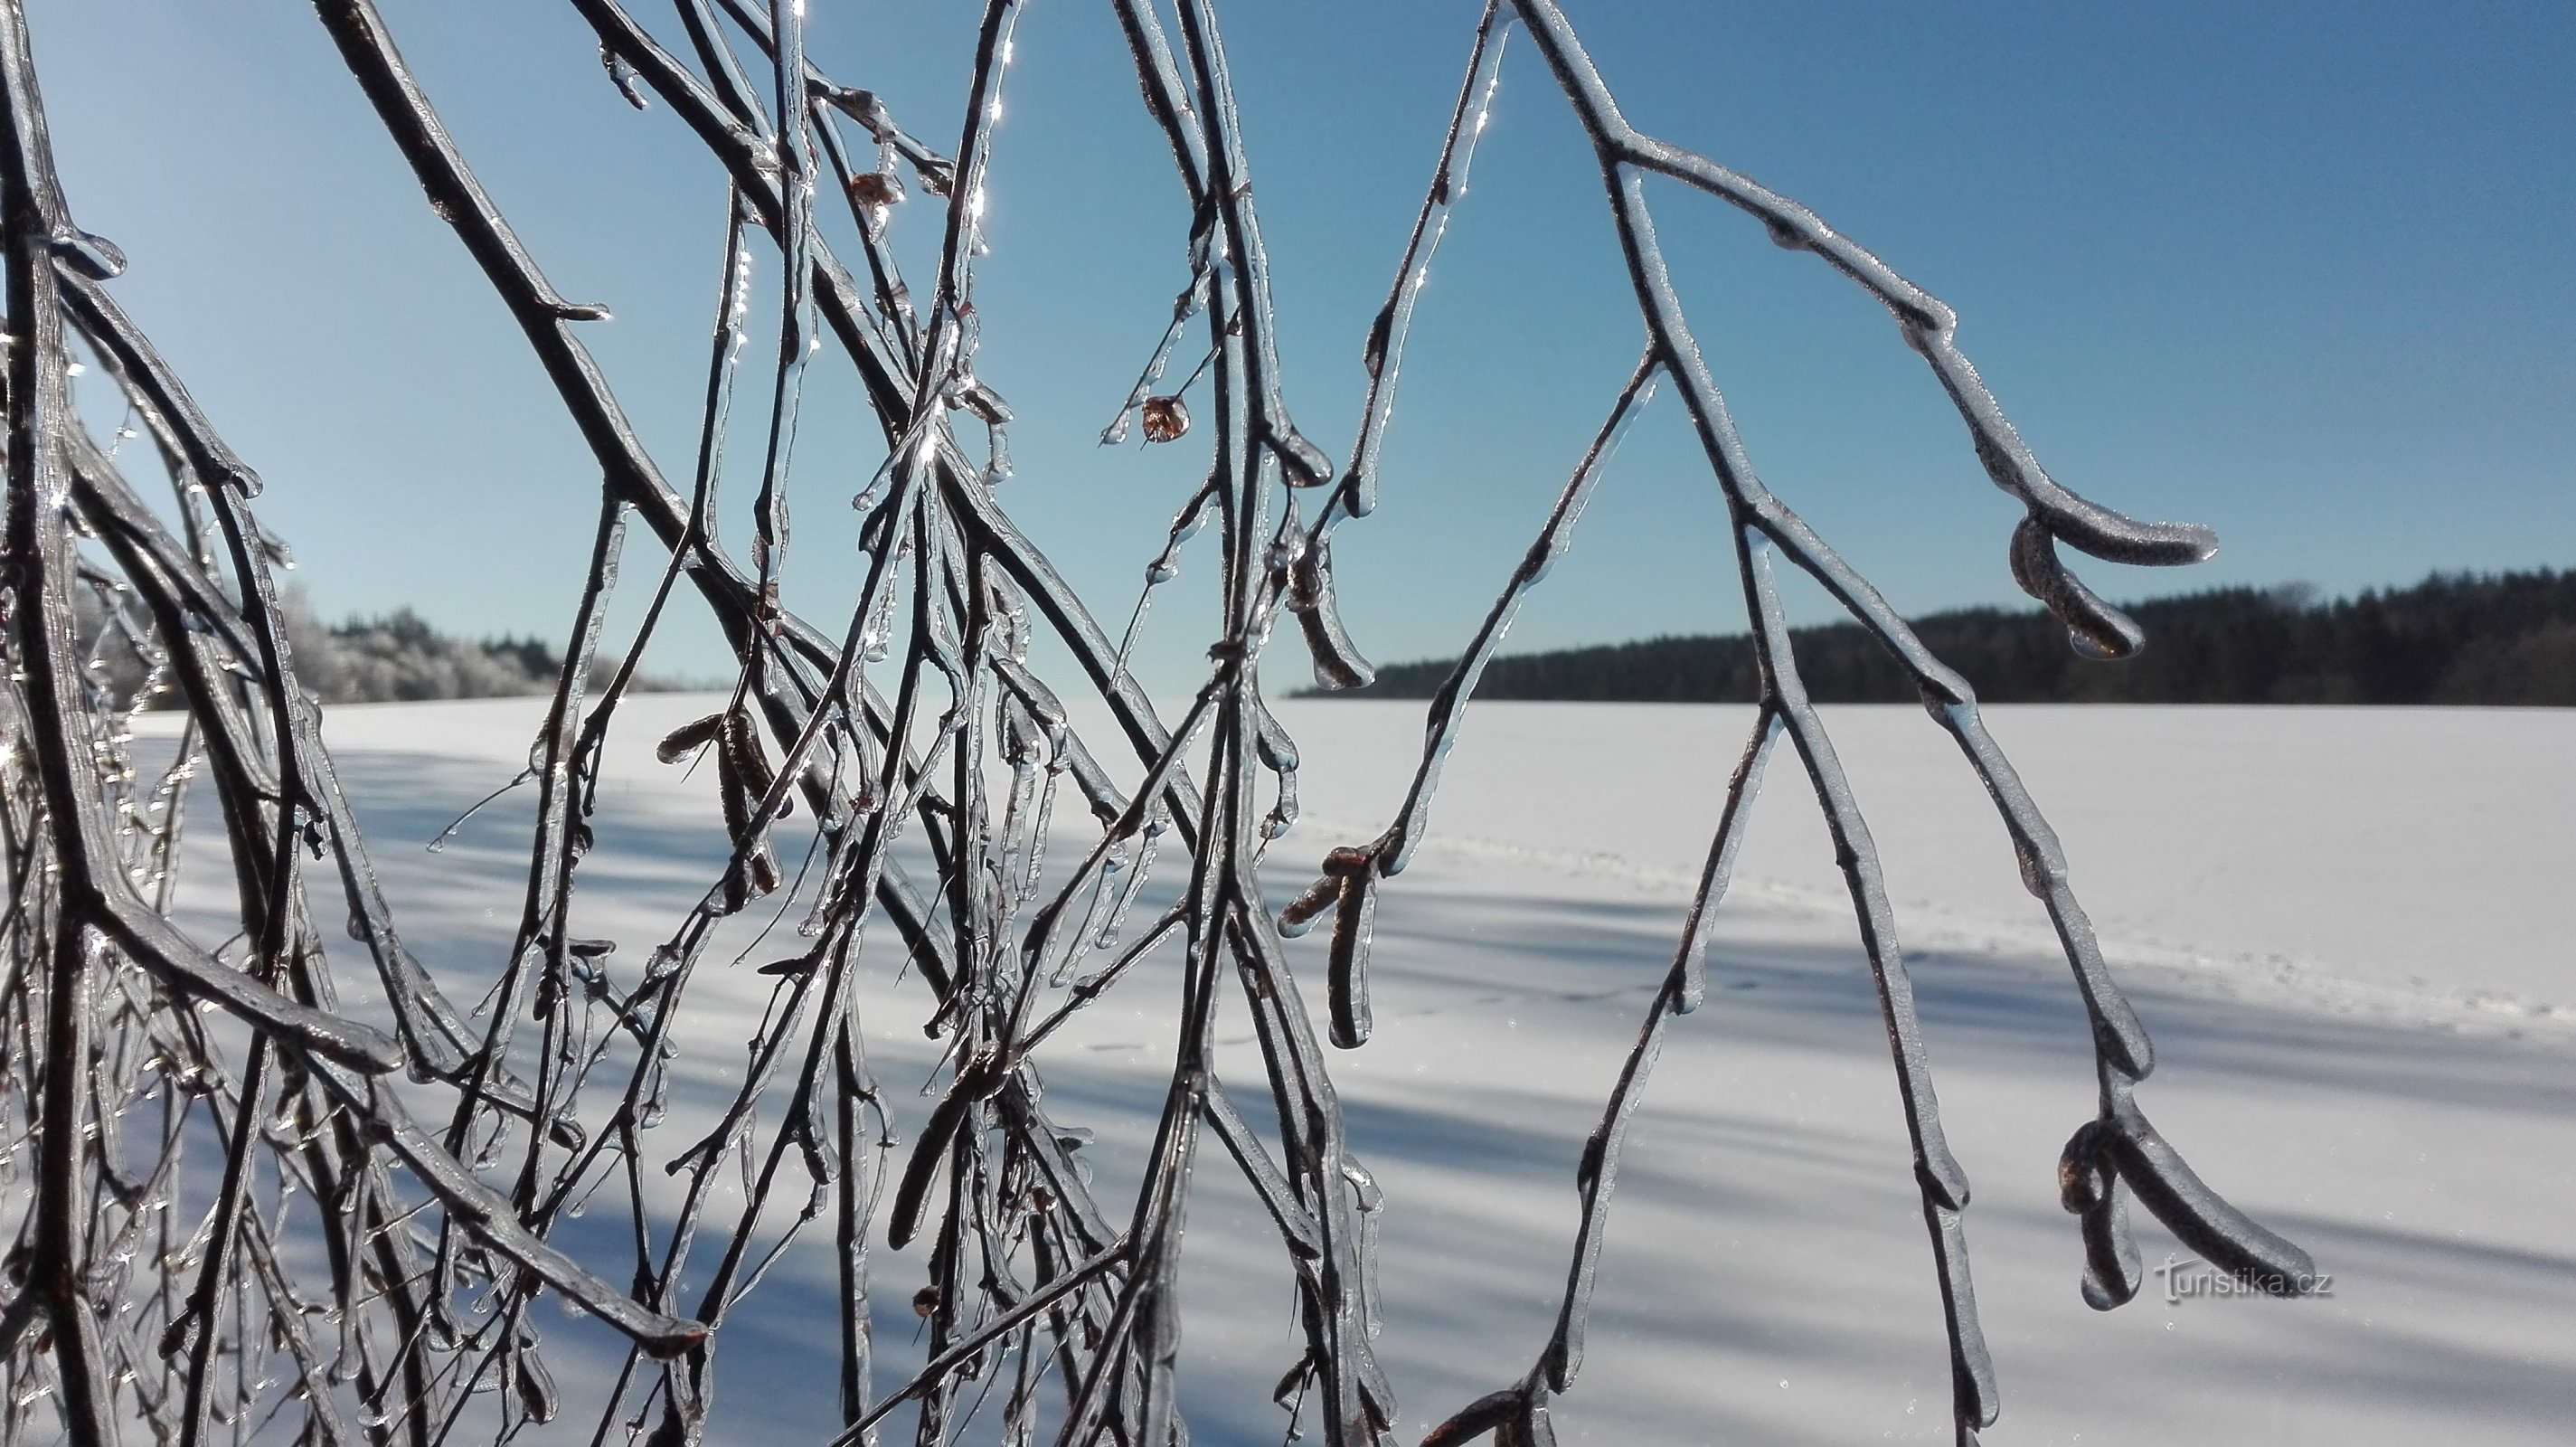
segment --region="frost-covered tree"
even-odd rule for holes
[[[382,892],[318,728],[319,667],[395,668],[360,638],[322,644],[282,597],[254,510],[260,483],[115,298],[122,259],[56,183],[21,4],[0,0],[0,219],[8,271],[6,645],[0,820],[12,896],[0,943],[0,1163],[10,1296],[0,1319],[0,1440],[504,1441],[538,1425],[675,1444],[723,1436],[721,1383],[782,1255],[817,1256],[836,1285],[830,1320],[791,1328],[836,1337],[843,1443],[909,1419],[916,1440],[1177,1441],[1184,1235],[1196,1175],[1238,1172],[1275,1226],[1299,1326],[1273,1393],[1331,1444],[1395,1438],[1371,1260],[1380,1189],[1351,1146],[1330,1052],[1367,1045],[1372,911],[1424,835],[1439,764],[1504,624],[1562,547],[1625,425],[1662,390],[1700,436],[1759,648],[1759,703],[1688,924],[1576,1176],[1583,1209],[1561,1308],[1540,1354],[1425,1440],[1551,1441],[1550,1403],[1574,1387],[1623,1139],[1666,1029],[1701,1000],[1701,955],[1761,778],[1782,741],[1829,816],[1879,989],[1943,1313],[1961,1441],[1998,1411],[1965,1254],[1966,1181],[1948,1147],[1876,857],[1781,618],[1779,571],[1810,574],[1891,654],[1992,795],[2085,996],[2101,1093],[2061,1166],[2095,1305],[2138,1290],[2130,1197],[2213,1261],[2294,1290],[2306,1259],[2207,1190],[2139,1108],[2151,1048],[2104,966],[2056,845],[1955,674],[1755,473],[1666,273],[1648,182],[1706,191],[1883,302],[1961,415],[1989,475],[2027,510],[2009,545],[2013,574],[2092,652],[2133,651],[2139,632],[2062,566],[2061,547],[2129,563],[2189,563],[2213,546],[2202,528],[2133,522],[2051,481],[1955,345],[1951,311],[1796,202],[1631,125],[1553,0],[1496,0],[1463,43],[1467,74],[1385,306],[1364,338],[1365,415],[1338,458],[1291,420],[1255,195],[1214,0],[1108,0],[1188,217],[1172,322],[1111,428],[1208,459],[1149,554],[1154,587],[1192,546],[1221,577],[1204,680],[1174,712],[1153,707],[1103,623],[1143,604],[1075,596],[1005,507],[1010,407],[979,375],[978,228],[1019,3],[990,0],[946,149],[805,54],[803,0],[681,0],[661,33],[612,0],[573,0],[619,89],[678,114],[725,199],[699,450],[658,459],[640,443],[582,341],[604,308],[560,294],[479,185],[371,0],[318,0],[319,19],[428,196],[533,347],[603,478],[590,560],[528,776],[537,797],[515,947],[489,971],[415,959]],[[1560,94],[1590,141],[1642,330],[1638,363],[1538,537],[1431,708],[1422,770],[1382,836],[1323,852],[1313,886],[1276,909],[1263,877],[1296,818],[1297,750],[1263,700],[1261,660],[1300,646],[1327,687],[1371,675],[1336,606],[1332,552],[1371,511],[1422,272],[1453,218],[1511,37],[1525,84]],[[661,937],[608,942],[573,928],[604,756],[650,634],[676,607],[706,610],[739,666],[720,703],[658,744],[713,773],[731,858],[670,901]],[[1072,1112],[1043,1091],[1051,1036],[1151,960],[1178,980],[1174,1059],[1142,1177],[1115,1194],[1084,1167]],[[861,578],[827,621],[786,609],[790,459],[807,371],[848,365],[882,432],[855,464]],[[674,1128],[673,1060],[708,1045],[692,1000],[747,925],[778,923],[769,1005],[712,1118]],[[902,981],[946,1060],[923,1105],[878,1086],[856,1020],[862,981]],[[870,1265],[878,1241],[926,1250],[918,1371],[874,1371]],[[550,1368],[537,1303],[552,1295],[624,1344],[621,1370],[574,1380]],[[230,870],[219,927],[172,909],[189,779],[212,798],[191,829]],[[76,360],[131,402],[142,445],[102,447],[66,394]],[[174,757],[147,765],[130,740],[132,711],[161,694],[187,714]],[[651,598],[622,666],[596,669],[609,594],[623,585]],[[1220,1075],[1218,1007],[1252,1028],[1258,1068]],[[937,264],[907,278],[889,239],[899,224],[937,232]],[[734,432],[763,470],[717,499],[713,468]],[[1292,972],[1287,938],[1330,921],[1314,971]]]

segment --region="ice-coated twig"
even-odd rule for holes
[[[1434,176],[1405,247],[1389,297],[1371,325],[1362,356],[1369,379],[1368,398],[1352,458],[1316,529],[1328,534],[1336,507],[1353,517],[1365,517],[1375,509],[1380,451],[1392,416],[1397,383],[1414,310],[1457,203],[1465,195],[1475,149],[1489,123],[1514,14],[1497,0],[1488,0]]]
[[[1400,873],[1418,846],[1445,760],[1454,747],[1468,700],[1528,592],[1541,581],[1570,544],[1572,531],[1624,435],[1652,396],[1659,362],[1651,357],[1641,362],[1557,500],[1539,534],[1428,709],[1424,754],[1397,818],[1375,842],[1358,848],[1338,851],[1326,863],[1326,876],[1279,915],[1283,934],[1301,934],[1327,903],[1335,908],[1331,983],[1336,1044],[1348,1048],[1364,1043],[1368,1033],[1365,969],[1377,879]]]
[[[2117,561],[2158,565],[2199,561],[2215,549],[2214,537],[2199,526],[2135,522],[2065,491],[2042,471],[1953,341],[1953,313],[1801,206],[1715,163],[1631,129],[1561,11],[1549,0],[1496,0],[1522,19],[1594,148],[1649,341],[1648,366],[1667,368],[1695,426],[1729,514],[1762,674],[1758,749],[1784,731],[1803,759],[1848,881],[1893,1052],[1950,1340],[1955,1431],[1964,1444],[1998,1412],[1992,1367],[1975,1314],[1961,1225],[1968,1183],[1943,1140],[1927,1059],[1875,849],[1825,731],[1799,679],[1771,567],[1776,552],[1812,575],[1913,674],[1935,719],[1956,738],[2002,813],[2030,888],[2048,906],[2089,1010],[2102,1089],[2101,1115],[2070,1143],[2061,1172],[2067,1209],[2082,1215],[2087,1251],[2085,1299],[2099,1307],[2117,1306],[2137,1289],[2136,1256],[2112,1181],[2115,1175],[2196,1250],[2293,1292],[2312,1277],[2307,1257],[2212,1194],[2137,1114],[2129,1091],[2152,1065],[2145,1034],[2105,971],[2089,922],[2072,895],[2056,840],[1980,722],[1969,685],[1925,650],[1895,610],[1759,480],[1683,313],[1657,240],[1643,185],[1648,172],[1679,178],[1755,214],[1783,247],[1814,251],[1888,306],[1958,408],[1990,477],[2030,509],[2010,547],[2015,579],[2067,624],[2078,650],[2106,658],[2135,652],[2142,635],[2057,563],[2056,541]],[[1696,1005],[1701,992],[1688,964],[1704,946],[1711,896],[1705,888],[1694,905],[1680,958],[1578,1173],[1588,1201],[1573,1286],[1540,1373],[1468,1407],[1427,1439],[1450,1443],[1490,1431],[1532,1439],[1545,1433],[1545,1397],[1563,1389],[1579,1356],[1580,1304],[1597,1244],[1599,1178],[1660,1038],[1661,1011]],[[1398,822],[1377,845],[1337,850],[1326,862],[1327,879],[1290,908],[1299,919],[1338,899],[1337,965],[1344,935],[1366,936],[1370,878],[1401,860],[1436,777],[1437,753],[1482,660],[1472,648],[1433,705],[1432,751]],[[1727,811],[1734,821],[1748,776],[1740,774]],[[1490,10],[1476,43],[1481,57],[1497,19]],[[1732,851],[1723,827],[1710,878]],[[1517,574],[1496,614],[1525,586]]]

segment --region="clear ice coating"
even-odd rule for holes
[[[1363,350],[1363,365],[1370,383],[1362,424],[1337,500],[1353,516],[1365,516],[1375,508],[1378,456],[1392,415],[1404,348],[1419,295],[1428,284],[1430,267],[1448,227],[1455,206],[1464,197],[1475,151],[1488,125],[1500,84],[1502,63],[1515,15],[1509,6],[1489,5],[1479,26],[1463,85],[1431,187],[1417,216],[1390,295],[1371,325]]]
[[[1011,408],[982,381],[976,274],[990,241],[1045,233],[994,181],[996,159],[1022,130],[1062,119],[1004,91],[1021,3],[988,3],[941,155],[807,50],[804,0],[684,0],[650,31],[613,0],[571,6],[628,103],[661,102],[728,181],[693,454],[657,457],[586,349],[610,308],[559,295],[506,223],[368,0],[324,5],[319,17],[439,217],[515,317],[595,460],[602,501],[557,683],[520,773],[429,842],[497,846],[491,799],[526,790],[525,887],[479,905],[511,935],[488,959],[415,959],[342,794],[270,575],[288,555],[249,508],[259,484],[109,290],[126,259],[77,225],[51,167],[21,0],[0,0],[0,62],[17,248],[4,333],[34,382],[10,396],[13,618],[4,862],[29,888],[2,932],[0,1118],[0,1226],[18,1243],[0,1337],[18,1435],[94,1443],[133,1423],[162,1439],[502,1441],[549,1421],[681,1447],[727,1436],[743,1342],[776,1339],[777,1275],[821,1283],[833,1323],[793,1323],[838,1356],[839,1447],[910,1413],[921,1441],[1178,1441],[1184,1211],[1195,1170],[1240,1170],[1291,1267],[1290,1430],[1357,1447],[1411,1435],[1378,1353],[1377,1181],[1353,1149],[1328,1049],[1370,1046],[1376,912],[1421,841],[1485,664],[1565,549],[1629,427],[1660,391],[1698,432],[1761,649],[1762,694],[1669,970],[1574,1171],[1580,1211],[1563,1292],[1537,1361],[1421,1439],[1551,1442],[1550,1403],[1576,1383],[1621,1151],[1670,1022],[1705,999],[1704,955],[1767,770],[1794,757],[1846,859],[1892,1052],[1927,1226],[1962,1442],[1997,1411],[1963,1246],[1967,1180],[1948,1148],[1878,862],[1781,617],[1776,569],[1807,571],[1897,656],[1990,795],[2081,987],[2102,1094],[2059,1162],[2088,1304],[2109,1309],[2139,1289],[2130,1199],[2223,1269],[2296,1284],[2308,1259],[2203,1184],[2140,1107],[2153,1047],[2107,972],[2057,843],[1954,674],[1757,474],[1666,274],[1647,203],[1649,175],[1710,192],[1877,298],[1967,423],[1981,466],[2025,510],[2005,561],[2086,650],[2133,653],[2141,635],[2067,569],[2060,546],[2122,564],[2194,562],[2215,545],[2205,529],[2128,520],[2049,479],[1956,346],[1952,313],[1798,203],[1628,125],[1564,15],[1548,0],[1487,5],[1427,190],[1349,382],[1363,404],[1341,468],[1292,422],[1248,147],[1214,5],[1111,0],[1168,176],[1185,276],[1103,444],[1141,435],[1200,479],[1107,602],[1082,597],[1003,506]],[[1263,696],[1260,670],[1284,607],[1326,686],[1361,687],[1371,672],[1338,611],[1334,534],[1373,510],[1408,339],[1494,108],[1512,32],[1534,82],[1574,111],[1622,242],[1645,350],[1429,711],[1419,764],[1384,833],[1323,850],[1319,878],[1272,917],[1268,852],[1297,844],[1301,755]],[[603,939],[591,903],[637,844],[608,763],[635,735],[637,664],[673,613],[699,608],[738,664],[723,701],[653,741],[707,816],[649,919]],[[1172,1063],[1135,1110],[1159,1115],[1144,1155],[1094,1176],[1082,1090],[1045,1091],[1062,1029],[1163,991],[1181,1013],[1152,1027]],[[1206,672],[1177,719],[1131,674],[1150,604],[1204,533]],[[930,1283],[906,1274],[922,1355],[870,1354],[878,1240],[919,1237]],[[560,1372],[528,1309],[545,1292],[625,1344],[618,1371]],[[878,1081],[868,1051],[890,997],[944,1052],[920,1096]],[[847,366],[883,452],[808,417],[807,377]],[[852,494],[851,553],[794,548],[792,500]],[[185,824],[233,884],[193,914],[174,909]],[[617,592],[627,534],[668,554],[640,620]],[[185,713],[175,762],[138,761],[134,717],[157,700]],[[131,419],[101,448],[67,391],[82,369]],[[48,1091],[49,1066],[87,1053],[86,1091]]]

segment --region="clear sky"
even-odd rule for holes
[[[2219,559],[2179,572],[2081,568],[2115,600],[2238,582],[2351,591],[2447,570],[2576,565],[2576,5],[2543,5],[1566,3],[1633,122],[1792,194],[1959,309],[1961,343],[2059,480],[2121,511],[2216,526]],[[596,510],[596,472],[507,315],[409,177],[305,5],[237,0],[29,0],[41,75],[74,214],[132,257],[116,291],[269,484],[262,515],[298,548],[302,581],[326,617],[412,606],[452,632],[561,634]],[[1642,339],[1582,138],[1527,47],[1520,47],[1418,319],[1378,514],[1339,535],[1344,606],[1364,651],[1383,662],[1454,653],[1510,568],[1634,361]],[[1190,448],[1095,447],[1186,277],[1179,192],[1102,3],[1036,0],[1010,70],[979,289],[983,375],[1020,412],[1009,504],[1117,625],[1200,456]],[[629,109],[569,6],[513,0],[380,0],[394,31],[482,177],[562,291],[617,313],[585,333],[669,474],[684,478],[721,236],[721,176],[666,108]],[[1732,209],[1668,186],[1656,213],[1696,327],[1766,479],[1909,612],[2017,600],[2003,558],[2017,507],[1983,480],[1948,402],[1875,304]],[[1435,159],[1479,9],[1471,0],[1224,4],[1280,311],[1291,409],[1328,451],[1345,451],[1365,383],[1359,352]],[[1520,649],[1742,626],[1713,485],[1668,394],[1630,437],[1574,547],[1515,629]],[[977,6],[811,0],[812,51],[840,80],[876,88],[917,135],[951,149]],[[789,600],[837,627],[845,611],[854,518],[842,504],[877,463],[853,387],[812,393]],[[1148,683],[1185,683],[1214,625],[1191,593],[1157,604]],[[701,628],[655,652],[665,669],[711,677],[723,664]],[[897,223],[919,259],[938,221],[917,201]]]

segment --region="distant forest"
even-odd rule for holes
[[[551,645],[537,638],[505,637],[471,641],[440,633],[406,606],[380,618],[355,618],[326,627],[291,606],[287,618],[298,677],[326,703],[417,701],[515,696],[552,692],[562,671],[562,658]],[[615,668],[613,659],[596,671],[603,681]],[[639,677],[638,686],[654,688]]]
[[[406,606],[384,616],[324,624],[313,615],[300,592],[289,590],[279,598],[297,677],[325,703],[393,702],[519,696],[552,692],[562,669],[561,655],[543,639],[509,637],[469,640],[441,633]],[[102,635],[107,615],[86,597],[79,622],[86,642],[95,652],[108,685],[124,694],[143,682],[143,666],[131,650]],[[667,691],[675,684],[639,674],[630,686],[640,691]],[[613,673],[616,661],[610,658],[593,669],[601,683]],[[175,706],[175,696],[165,691],[153,700],[153,707]]]
[[[2095,661],[2073,653],[2062,626],[2041,611],[1976,608],[1927,615],[1913,622],[1918,637],[1989,702],[2065,702],[2576,706],[2576,570],[2432,576],[2419,585],[2320,603],[2308,589],[2227,588],[2128,605],[2149,638],[2144,653],[2123,662]],[[1670,702],[1753,702],[1758,693],[1752,640],[1734,635],[1677,637],[1493,659],[1475,693],[1485,699]],[[1893,659],[1855,623],[1791,630],[1800,672],[1818,702],[1912,702],[1919,696]],[[1371,688],[1333,696],[1428,698],[1448,676],[1451,660],[1386,666]]]

